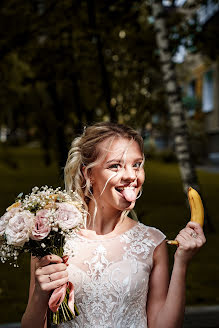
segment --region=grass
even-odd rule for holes
[[[42,151],[39,149],[22,148],[18,149],[14,148],[7,151],[0,149],[0,179],[1,183],[0,194],[0,211],[2,215],[6,209],[20,192],[29,193],[33,186],[49,185],[56,186],[61,185],[61,180],[56,165],[54,164],[49,167],[45,167],[42,156]],[[11,322],[19,322],[26,306],[28,297],[29,279],[29,256],[23,256],[19,262],[20,268],[14,268],[7,264],[0,264],[0,302],[1,312],[0,323]],[[17,169],[14,168],[15,164],[17,165]]]
[[[190,215],[189,208],[186,207],[185,198],[183,193],[179,171],[176,164],[165,164],[158,162],[151,161],[146,164],[146,178],[143,195],[137,202],[136,210],[140,220],[145,224],[154,226],[163,231],[167,236],[167,238],[174,238],[179,230],[183,228],[189,219]],[[219,303],[219,264],[217,260],[217,256],[219,240],[219,223],[217,209],[219,186],[219,174],[214,174],[198,171],[198,175],[202,190],[208,209],[211,218],[215,226],[216,230],[215,234],[209,233],[206,228],[207,243],[200,252],[193,260],[188,271],[187,282],[187,304],[199,305],[214,304]],[[19,192],[29,193],[32,187],[36,185],[51,185],[55,187],[63,184],[55,164],[45,168],[42,158],[42,153],[40,149],[22,148],[13,148],[6,151],[0,150],[0,179],[1,183],[0,194],[0,211],[2,215],[6,207],[12,203]],[[25,309],[28,297],[29,273],[29,256],[23,256],[20,261],[20,268],[14,268],[7,264],[0,264],[0,302],[1,312],[0,323],[13,322],[20,321],[22,314]],[[175,248],[169,246],[170,263],[172,263]],[[18,167],[14,169],[15,164],[16,162]]]

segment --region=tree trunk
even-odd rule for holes
[[[83,132],[83,128],[85,124],[85,116],[86,118],[86,123],[89,122],[89,118],[81,96],[81,93],[79,85],[79,71],[78,73],[75,57],[75,53],[73,37],[73,26],[71,31],[68,31],[69,39],[69,43],[68,48],[69,52],[68,55],[70,59],[71,65],[71,69],[69,73],[68,72],[70,81],[71,80],[72,84],[73,94],[74,110],[76,114],[77,118],[77,122],[74,127],[74,134],[75,136],[80,134]]]
[[[200,192],[200,188],[194,164],[192,160],[189,142],[185,113],[181,100],[179,89],[177,82],[175,69],[170,50],[169,49],[169,43],[167,30],[166,26],[164,9],[162,4],[162,0],[152,0],[151,3],[152,12],[154,19],[154,26],[156,37],[157,45],[159,52],[161,66],[166,92],[169,109],[169,114],[172,131],[175,150],[180,170],[184,192],[187,193],[188,187],[191,186]],[[215,230],[206,211],[206,218],[210,231]]]
[[[111,122],[116,122],[117,120],[117,116],[115,107],[111,106],[111,89],[108,75],[104,59],[103,50],[102,40],[101,39],[100,34],[97,29],[96,22],[95,0],[87,0],[88,15],[89,21],[90,26],[93,32],[93,37],[96,41],[97,46],[98,58],[100,66],[101,72],[102,84],[103,88],[103,92],[108,110],[109,112]]]
[[[52,108],[51,109],[56,120],[56,126],[54,127],[55,131],[54,136],[55,134],[55,142],[56,152],[59,168],[61,172],[62,177],[63,175],[63,168],[65,165],[67,157],[68,151],[68,150],[65,133],[64,119],[63,110],[58,97],[56,89],[56,81],[52,81],[48,83],[47,90],[53,102]]]
[[[168,36],[165,24],[165,20],[163,8],[161,0],[151,1],[152,10],[154,18],[154,24],[157,44],[159,52],[162,72],[166,90],[171,125],[173,133],[173,137],[176,155],[178,160],[183,184],[184,191],[187,192],[188,187],[191,186],[198,190],[200,189],[198,183],[195,168],[192,162],[190,149],[189,145],[187,128],[186,123],[184,110],[180,98],[179,90],[176,79],[176,75],[174,65],[171,60],[171,54],[169,50],[169,43]]]

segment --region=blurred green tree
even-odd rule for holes
[[[34,0],[27,2],[23,0],[13,0],[9,2],[2,1],[0,7],[0,54],[2,71],[7,73],[8,77],[1,80],[2,91],[8,89],[14,79],[13,74],[9,74],[7,61],[10,56],[16,56],[17,60],[26,65],[26,69],[18,70],[18,76],[16,86],[17,90],[13,97],[4,91],[2,98],[3,114],[9,108],[14,108],[12,118],[14,126],[18,128],[22,123],[25,130],[34,127],[43,148],[46,162],[51,163],[51,148],[55,155],[60,168],[64,167],[68,146],[73,137],[81,132],[84,126],[95,121],[108,120],[129,124],[136,128],[144,130],[147,123],[153,123],[154,114],[158,115],[160,123],[159,128],[169,132],[168,107],[165,100],[165,85],[162,80],[162,73],[159,62],[159,52],[157,47],[153,28],[150,1],[137,0],[133,1],[116,0],[110,1],[65,0],[61,2],[53,0],[48,1]],[[194,24],[188,25],[185,21],[185,14],[180,11],[172,0],[170,8],[166,8],[169,48],[172,56],[181,44],[191,44],[188,40],[192,28],[195,32]],[[5,117],[2,113],[1,123]]]
[[[18,58],[30,68],[31,76],[27,73],[17,85],[25,83],[27,90],[25,100],[29,109],[25,116],[31,115],[30,123],[36,126],[41,143],[45,151],[46,162],[50,163],[49,148],[54,148],[60,168],[64,166],[68,145],[70,141],[74,136],[82,131],[83,126],[97,120],[109,120],[127,123],[139,128],[144,128],[146,123],[150,121],[154,112],[164,113],[163,92],[155,47],[155,42],[151,26],[147,21],[148,13],[143,1],[98,1],[80,1],[68,0],[60,2],[54,1],[33,1],[29,2],[13,0],[10,4],[4,0],[1,6],[1,20],[2,32],[0,46],[3,66],[5,63],[4,58],[12,53],[16,53]],[[5,102],[10,106],[11,99],[8,95],[4,95]],[[17,28],[9,26],[9,21],[15,21]],[[17,109],[16,113],[17,117],[22,116],[22,111]],[[14,121],[14,126],[19,127],[18,121]],[[5,89],[9,81],[4,79]],[[17,102],[23,105],[17,96]]]

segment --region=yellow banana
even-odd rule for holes
[[[190,207],[191,215],[190,221],[196,222],[200,224],[201,227],[203,227],[204,223],[204,209],[202,201],[200,196],[196,190],[191,187],[189,187],[188,190],[188,198]],[[171,245],[178,245],[178,241],[176,240],[167,240],[167,243]]]
[[[191,217],[190,221],[196,222],[200,224],[201,227],[203,227],[204,223],[204,209],[202,201],[200,196],[196,190],[190,187],[188,190],[188,196],[190,207],[191,213]]]

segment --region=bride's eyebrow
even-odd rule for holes
[[[106,162],[106,164],[109,164],[113,162],[121,163],[123,161],[119,159],[113,159],[111,160]]]
[[[109,164],[113,162],[120,163],[124,162],[124,160],[118,159],[113,159],[111,160],[106,162],[106,164]],[[142,161],[144,160],[143,157],[140,157],[133,160],[135,161],[133,162]]]
[[[142,157],[140,157],[134,160],[135,161],[143,161],[145,159]]]

